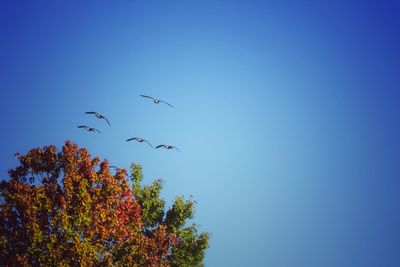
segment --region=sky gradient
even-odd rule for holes
[[[166,183],[162,195],[169,205],[174,197],[193,195],[197,203],[195,221],[203,231],[211,232],[210,247],[206,253],[205,266],[337,267],[400,266],[400,117],[400,7],[392,1],[337,1],[327,4],[316,1],[293,2],[269,1],[92,1],[0,1],[0,111],[2,115],[0,146],[0,178],[7,179],[7,169],[16,166],[14,152],[26,153],[30,148],[53,144],[60,148],[67,139],[118,166],[128,168],[131,162],[142,163],[145,183],[161,177]],[[125,139],[135,136],[144,137],[154,144],[171,143],[183,151],[151,150],[146,144],[126,143]],[[156,96],[173,104],[176,108],[153,104],[139,94]],[[95,110],[110,119],[111,126],[83,112]],[[89,133],[75,127],[82,124],[98,128],[103,134]]]

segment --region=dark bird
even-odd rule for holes
[[[174,106],[162,100],[154,98],[150,96],[143,95],[139,95],[145,98],[147,98],[152,99],[155,104],[159,104],[160,102],[164,103],[173,108],[174,108]]]
[[[173,149],[174,148],[180,152],[180,151],[177,147],[170,145],[164,144],[162,144],[155,147],[155,149],[157,149],[161,147],[164,147],[166,149]]]
[[[100,131],[94,128],[86,126],[78,126],[78,128],[82,128],[90,132],[95,132],[102,133]]]
[[[153,149],[153,147],[150,142],[149,142],[146,140],[142,138],[136,137],[132,137],[134,138],[130,138],[125,141],[130,141],[134,140],[138,142],[145,142],[151,146]]]
[[[110,123],[106,117],[96,112],[90,111],[92,112],[85,112],[85,114],[94,114],[97,118],[106,120],[106,121],[109,125],[110,126],[111,126]]]

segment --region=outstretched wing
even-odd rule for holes
[[[101,133],[99,130],[95,128],[90,128],[93,129],[94,131],[98,131],[96,132]]]
[[[164,103],[173,108],[174,108],[174,106],[170,104],[169,103],[162,100],[159,101],[163,103]]]
[[[88,112],[85,112],[85,114],[95,114],[95,115],[99,113],[92,111]]]
[[[110,126],[111,126],[109,120],[104,116],[101,117],[106,120],[106,121],[109,125]]]
[[[87,129],[89,127],[82,125],[76,127],[78,128],[82,128]]]
[[[155,99],[153,97],[144,95],[140,95],[140,96],[151,99]]]
[[[157,149],[161,147],[164,147],[164,145],[159,145],[154,148]]]
[[[153,147],[152,144],[148,141],[144,139],[142,140],[151,146],[150,147],[154,148]]]
[[[171,146],[174,148],[180,152],[182,152],[175,146]]]

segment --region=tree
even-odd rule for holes
[[[202,266],[205,250],[208,246],[208,233],[198,234],[198,227],[194,224],[187,226],[187,220],[193,219],[195,202],[191,199],[185,200],[181,197],[176,198],[172,206],[164,213],[165,202],[159,196],[162,186],[162,180],[157,180],[147,186],[142,186],[142,171],[140,165],[132,164],[130,177],[125,169],[119,169],[112,175],[107,159],[102,161],[97,157],[91,158],[87,150],[67,141],[59,153],[54,146],[32,149],[25,155],[17,155],[21,165],[9,171],[10,180],[0,183],[0,266],[75,266],[79,265],[100,266]]]

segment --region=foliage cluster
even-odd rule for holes
[[[185,200],[178,196],[171,207],[165,212],[165,203],[160,197],[163,181],[157,180],[147,186],[142,185],[142,170],[140,165],[132,164],[130,177],[125,169],[119,169],[112,175],[107,159],[102,161],[97,157],[92,158],[87,150],[67,141],[59,153],[55,146],[32,149],[25,155],[17,155],[21,165],[9,171],[10,179],[0,183],[0,266],[110,266],[202,266],[205,250],[208,246],[208,233],[199,233],[196,224],[187,226],[187,220],[194,217],[194,203],[192,199]]]

